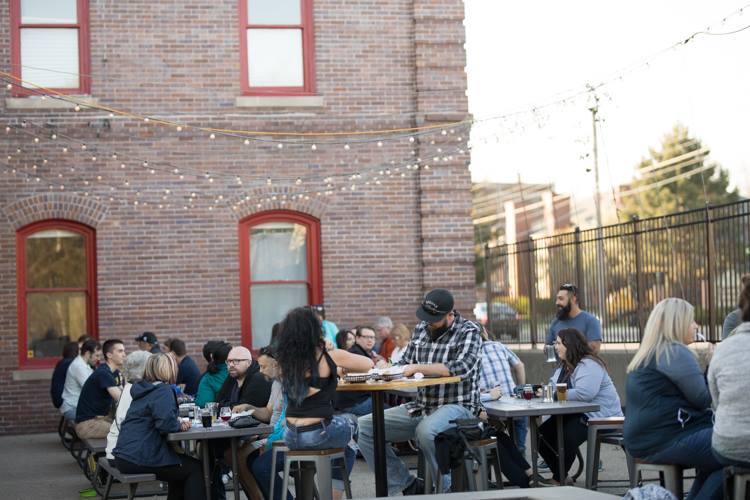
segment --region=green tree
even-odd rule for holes
[[[643,218],[705,207],[706,201],[713,205],[740,200],[738,190],[729,190],[729,173],[716,163],[708,160],[709,149],[698,138],[692,137],[685,126],[677,124],[663,137],[660,150],[650,149],[648,157],[641,160],[636,169],[636,175],[632,183],[621,190],[621,214],[627,218],[636,215]]]

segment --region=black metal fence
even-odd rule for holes
[[[750,271],[750,199],[734,203],[694,210],[581,231],[572,232],[495,247],[485,247],[484,265],[487,287],[488,325],[491,332],[504,340],[522,343],[542,343],[556,311],[555,296],[561,283],[576,283],[582,307],[602,320],[603,341],[611,343],[639,342],[649,313],[655,304],[666,297],[681,297],[694,305],[702,334],[710,340],[719,340],[724,316],[736,307],[741,275]]]

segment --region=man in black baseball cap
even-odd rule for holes
[[[445,430],[455,426],[451,420],[475,417],[480,412],[479,391],[481,332],[478,324],[462,317],[454,308],[454,297],[447,289],[435,289],[426,294],[415,314],[421,321],[416,327],[400,361],[405,377],[411,377],[418,373],[424,376],[441,377],[457,377],[458,381],[430,386],[420,389],[415,401],[385,410],[385,441],[402,440],[407,434],[415,437],[424,456],[426,467],[431,467],[433,479],[439,475],[435,453],[435,436]],[[388,445],[386,451],[389,496],[401,493],[408,495],[422,493],[425,485],[413,475]],[[372,415],[367,415],[359,418],[359,446],[368,464],[374,466],[374,443]],[[450,475],[443,479],[444,488],[450,487]]]
[[[137,343],[140,350],[151,352],[153,354],[157,354],[162,352],[155,334],[147,331],[137,336],[135,339]]]

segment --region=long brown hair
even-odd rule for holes
[[[594,352],[585,336],[578,330],[574,328],[567,328],[559,331],[557,335],[561,340],[566,349],[565,359],[562,359],[563,368],[566,372],[565,379],[569,378],[576,367],[584,358],[588,357],[592,359],[602,366],[607,371],[606,363]]]

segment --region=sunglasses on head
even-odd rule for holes
[[[573,294],[577,294],[578,290],[577,286],[573,284],[567,283],[560,286],[559,290],[562,290],[572,292]]]

